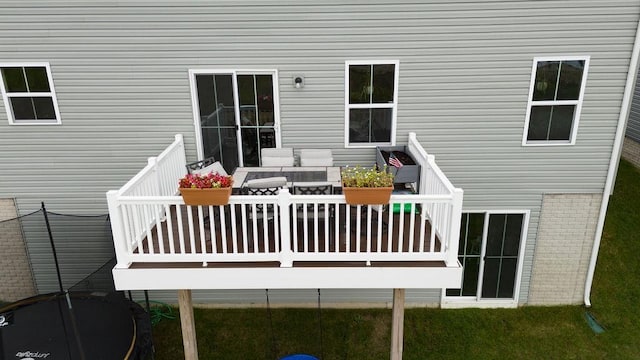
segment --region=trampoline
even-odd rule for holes
[[[152,351],[151,327],[149,316],[140,305],[127,299],[119,293],[100,294],[92,293],[80,294],[72,293],[68,295],[72,308],[68,306],[67,293],[54,293],[27,298],[0,308],[0,360],[18,359],[107,360],[117,359],[134,360],[144,360]]]

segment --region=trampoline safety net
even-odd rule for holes
[[[0,253],[28,257],[26,272],[31,270],[38,295],[22,299],[8,304],[0,302],[0,360],[30,359],[95,360],[127,359],[140,360],[152,358],[152,340],[150,317],[141,306],[115,290],[111,270],[116,265],[108,215],[90,216],[67,215],[49,212],[44,207],[40,210],[14,219],[0,221]],[[16,251],[16,244],[20,244],[24,251]],[[33,294],[34,288],[28,291]],[[51,245],[52,240],[56,250]]]

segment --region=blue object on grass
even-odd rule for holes
[[[603,333],[605,330],[596,320],[594,316],[589,312],[587,312],[589,311],[585,312],[585,317],[587,321],[588,324],[594,332],[594,333],[599,334]]]
[[[279,360],[319,360],[319,359],[313,356],[305,354],[291,354],[293,355],[289,355],[282,358]]]

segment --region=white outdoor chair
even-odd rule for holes
[[[333,166],[333,160],[332,153],[330,149],[300,149],[300,166],[304,167],[315,166]]]
[[[268,166],[294,166],[295,158],[294,160],[293,148],[262,148],[261,151],[261,166],[265,167]]]
[[[243,188],[247,195],[272,195],[276,194],[279,189],[287,185],[287,179],[283,176],[275,177],[263,178],[248,180],[244,183]]]
[[[205,174],[207,174],[211,172],[217,173],[224,176],[228,176],[228,174],[224,168],[221,163],[216,161],[212,164],[201,169],[196,170],[192,171],[192,173],[200,175]]]
[[[198,175],[207,174],[211,172],[214,172],[227,177],[228,174],[222,165],[219,161],[215,161],[215,157],[210,157],[205,159],[190,163],[186,165],[187,171],[190,173]]]

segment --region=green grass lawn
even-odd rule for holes
[[[408,309],[405,314],[404,359],[640,359],[640,172],[628,163],[622,160],[613,197],[610,203],[593,286],[591,312],[607,330],[601,334],[595,334],[584,319],[585,308],[581,306],[539,307],[525,307],[517,309]],[[389,359],[391,311],[383,309],[342,310],[322,309],[322,327],[318,326],[317,309],[272,309],[273,331],[271,333],[267,309],[195,309],[195,315],[200,359],[270,359],[287,354],[301,352],[323,355],[323,359]],[[153,329],[157,360],[173,360],[183,358],[179,319],[162,321]],[[324,334],[322,348],[320,342],[320,328]]]

